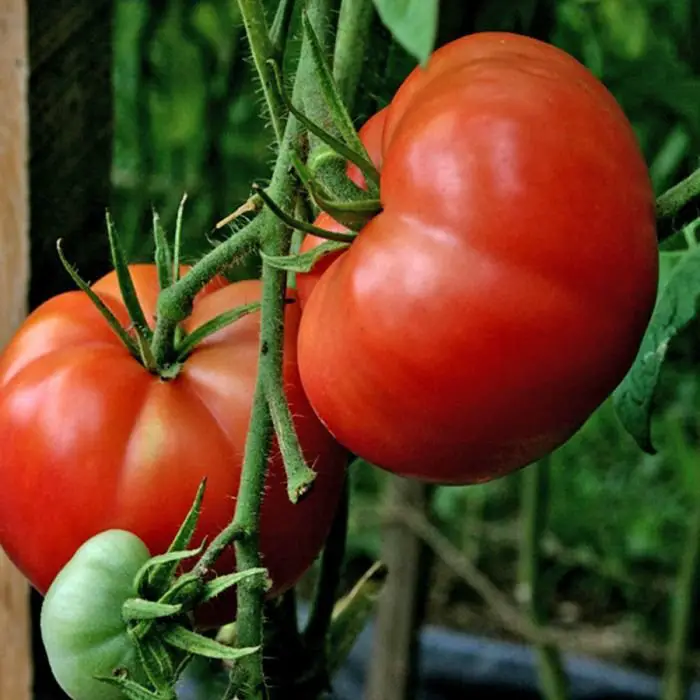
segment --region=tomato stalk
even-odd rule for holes
[[[289,33],[295,0],[280,0],[276,11],[270,31],[270,38],[272,46],[272,56],[277,60],[281,62],[284,55],[284,51]]]
[[[326,657],[327,653],[326,644],[335,604],[335,599],[340,582],[341,567],[344,561],[348,526],[349,500],[349,491],[347,481],[343,493],[321,560],[320,576],[316,585],[313,607],[304,634],[304,641],[314,657],[316,667],[325,672]]]
[[[658,197],[656,201],[656,211],[658,226],[658,234],[659,240],[664,240],[698,217],[700,205],[700,167],[686,178],[669,189]]]
[[[283,211],[270,196],[260,189],[258,191],[266,206],[284,223],[294,229],[308,233],[327,240],[345,243],[350,243],[356,238],[356,232],[344,233],[331,231],[297,219]]]
[[[265,221],[260,217],[256,217],[247,225],[211,251],[197,262],[185,275],[160,293],[158,302],[156,323],[152,344],[153,353],[157,363],[161,366],[165,364],[172,352],[172,343],[177,326],[190,315],[194,298],[212,279],[235,260],[241,257],[259,241],[260,233]]]
[[[237,564],[240,570],[260,567],[259,538],[259,524],[267,460],[273,433],[273,419],[266,393],[271,385],[283,396],[281,377],[284,321],[284,297],[286,289],[286,272],[263,263],[262,281],[263,285],[262,299],[259,367],[241,478],[233,525],[238,525],[247,535],[235,543]],[[282,210],[293,212],[296,194],[290,155],[299,145],[301,133],[297,120],[289,116],[271,180],[270,193]],[[263,629],[263,590],[250,579],[238,586],[238,610],[236,624],[238,643],[245,647],[256,647],[262,645]],[[263,9],[257,0],[239,0],[239,6],[248,34],[249,41],[261,79],[265,83],[267,61],[271,56],[271,45],[265,31],[265,40],[261,39],[260,27],[264,25]],[[261,653],[244,657],[233,670],[227,698],[240,690],[250,700],[263,699],[266,695]],[[257,218],[266,224],[261,230],[261,252],[270,256],[280,256],[289,252],[291,237],[288,227],[267,209]],[[294,90],[298,96],[301,85],[309,79],[308,48],[303,45]],[[320,0],[314,0],[309,9],[313,18],[320,25],[327,24]]]
[[[371,34],[371,25],[374,13],[374,3],[370,0],[343,0],[340,11],[339,22],[334,54],[333,69],[333,75],[338,92],[347,109],[351,111],[363,68],[363,60],[358,60],[358,56],[363,57]]]
[[[267,106],[267,112],[270,118],[278,145],[282,146],[283,140],[284,119],[278,93],[275,88],[273,78],[266,63],[267,60],[275,55],[277,46],[273,43],[267,24],[262,0],[239,0],[239,6],[248,38],[254,64],[261,83]]]

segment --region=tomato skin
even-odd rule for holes
[[[196,542],[219,533],[233,515],[257,370],[259,313],[249,315],[207,339],[190,355],[176,379],[165,382],[149,373],[132,358],[83,292],[70,292],[50,299],[31,314],[0,358],[0,545],[35,587],[44,594],[57,573],[85,540],[101,531],[116,528],[134,532],[154,554],[165,552],[192,502],[202,478],[208,477]],[[261,522],[261,550],[274,584],[272,596],[294,584],[319,553],[331,522],[344,479],[346,452],[331,439],[311,410],[301,386],[296,359],[296,339],[300,313],[297,303],[287,305],[284,371],[285,387],[305,456],[318,473],[313,491],[296,507],[288,501],[283,464],[275,445],[269,464]],[[185,325],[189,331],[225,310],[260,299],[260,282],[248,281],[225,286],[213,285],[201,292]],[[154,318],[158,274],[153,265],[136,265],[131,270],[147,319]],[[113,272],[93,286],[125,326],[129,324]],[[235,564],[231,551],[221,557],[215,569],[220,573],[232,571]],[[231,620],[231,608],[215,613]]]
[[[376,167],[380,169],[382,156],[381,147],[386,114],[386,108],[376,113],[361,127],[358,134],[366,149],[371,160]],[[308,298],[321,276],[341,254],[340,252],[326,256],[319,261],[309,273],[298,273],[296,277],[296,286],[302,310]],[[322,211],[315,220],[314,225],[324,229],[340,233],[345,233],[349,230],[326,213]],[[357,186],[363,189],[367,189],[365,177],[358,167],[354,163],[349,163],[347,169],[347,175]],[[311,250],[324,242],[323,238],[309,234],[304,239],[300,248],[301,253]]]
[[[99,534],[84,543],[58,575],[50,588],[42,605],[40,622],[42,637],[51,669],[61,688],[74,700],[123,700],[124,694],[117,688],[98,680],[94,676],[110,676],[115,668],[125,668],[133,680],[144,682],[136,650],[128,634],[122,615],[122,605],[127,599],[137,596],[132,582],[140,568],[151,556],[141,540],[131,533],[118,530],[111,530]]]
[[[433,482],[463,484],[490,480],[538,459],[566,441],[619,383],[634,359],[655,301],[658,266],[653,194],[645,164],[629,124],[613,97],[579,62],[554,47],[523,36],[485,32],[462,38],[436,51],[425,70],[416,69],[401,86],[388,108],[384,132],[380,190],[383,210],[321,278],[305,306],[299,338],[299,367],[308,399],[330,432],[355,454],[396,473]]]

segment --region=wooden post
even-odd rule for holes
[[[26,313],[28,289],[29,251],[28,228],[28,118],[27,78],[28,73],[27,12],[25,0],[0,0],[0,184],[0,299],[0,347],[4,346]],[[0,661],[0,700],[29,700],[31,688],[31,663],[29,589],[24,579],[0,551]]]

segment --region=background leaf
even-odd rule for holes
[[[437,33],[439,9],[438,0],[374,0],[375,6],[380,17],[399,43],[422,64],[426,63],[435,43]]]
[[[696,317],[700,290],[700,248],[689,253],[678,263],[661,293],[634,365],[614,394],[614,403],[619,419],[644,451],[653,452],[650,427],[653,399],[669,346],[674,337]]]

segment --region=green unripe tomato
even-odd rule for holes
[[[41,612],[41,632],[50,666],[59,685],[74,700],[123,700],[123,694],[119,689],[96,679],[95,676],[110,676],[116,668],[126,669],[134,680],[141,681],[135,648],[128,635],[126,626],[122,618],[122,606],[126,600],[135,596],[134,579],[141,566],[150,558],[150,553],[142,541],[132,533],[120,530],[109,530],[94,536],[83,544],[60,572],[47,592]]]

